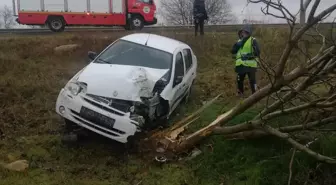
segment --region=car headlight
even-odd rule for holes
[[[76,82],[71,82],[67,85],[67,89],[71,92],[72,95],[76,96],[81,92],[86,93],[86,85]]]
[[[76,83],[70,83],[67,88],[71,93],[71,94],[75,96],[79,94],[80,90],[80,86]]]
[[[131,106],[129,109],[131,113],[134,113],[135,111],[135,106]]]

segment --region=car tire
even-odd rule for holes
[[[124,144],[126,148],[127,151],[134,149],[135,149],[137,145],[136,144],[136,137],[133,135],[129,136],[127,139],[127,143]]]
[[[129,23],[130,30],[141,30],[144,26],[144,19],[140,16],[139,16],[135,15],[137,16],[132,16],[132,17]]]
[[[65,22],[63,18],[64,17],[52,17],[48,20],[47,24],[50,30],[54,32],[63,32],[65,28]]]
[[[78,126],[77,124],[67,119],[64,119],[65,126],[64,129],[66,133],[69,133],[74,131]]]
[[[159,121],[161,122],[160,126],[164,128],[162,129],[168,128],[170,125],[169,120],[169,116],[167,116],[163,118]]]
[[[188,91],[185,97],[185,99],[184,103],[187,104],[189,101],[191,93],[192,87],[193,86],[191,86]]]
[[[189,88],[188,92],[186,94],[183,99],[183,103],[186,104],[189,102],[190,96],[192,91],[192,87],[194,83],[194,80]]]

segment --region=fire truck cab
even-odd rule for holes
[[[13,0],[13,11],[17,17],[16,21],[20,24],[27,25],[47,25],[53,32],[63,32],[66,26],[121,26],[128,30],[141,29],[146,25],[153,25],[157,23],[156,12],[156,6],[153,0],[28,0]]]

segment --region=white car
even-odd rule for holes
[[[184,43],[167,37],[146,33],[135,33],[123,37],[115,41],[101,52],[99,55],[93,52],[89,52],[88,56],[92,61],[72,78],[60,92],[56,104],[56,112],[64,118],[67,123],[73,123],[99,134],[122,143],[127,143],[130,136],[144,129],[148,123],[154,123],[162,121],[166,121],[182,100],[189,98],[191,87],[196,77],[197,59],[190,47]]]

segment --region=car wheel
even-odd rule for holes
[[[136,138],[133,134],[131,137],[130,135],[127,139],[127,143],[125,143],[125,146],[127,151],[131,151],[131,150],[136,148]]]
[[[47,23],[50,30],[54,32],[63,32],[65,27],[65,23],[63,17],[51,17],[50,19],[49,17],[48,23]]]
[[[190,87],[186,95],[185,99],[185,103],[186,105],[189,101],[191,93],[192,87]]]
[[[164,128],[168,128],[170,126],[169,117],[170,116],[167,116],[161,119],[161,126]]]
[[[130,25],[131,30],[141,30],[144,26],[144,21],[142,17],[140,16],[133,16],[130,21],[129,23]]]
[[[192,89],[193,83],[195,82],[192,82],[191,86],[190,86],[188,91],[184,97],[183,99],[183,103],[186,104],[189,102],[190,97]]]
[[[65,124],[65,132],[68,133],[72,132],[78,127],[77,124],[67,119],[64,120]]]

